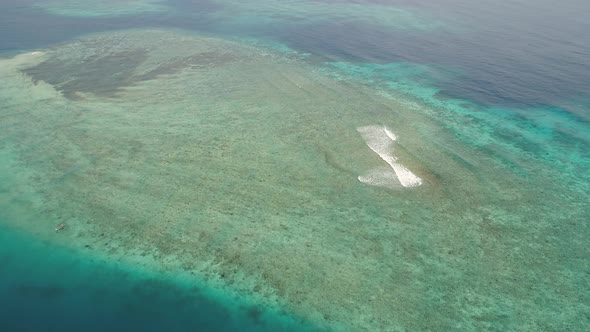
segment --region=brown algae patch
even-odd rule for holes
[[[235,59],[235,56],[225,49],[227,43],[212,39],[204,43],[199,40],[180,35],[172,37],[174,40],[166,41],[160,40],[161,43],[174,43],[178,46],[186,42],[185,49],[167,50],[146,50],[140,38],[129,40],[128,36],[115,34],[106,41],[104,36],[98,35],[94,38],[81,40],[51,49],[47,60],[38,65],[27,68],[24,72],[37,81],[43,81],[50,84],[69,98],[75,98],[88,93],[105,97],[113,97],[121,88],[132,85],[140,81],[154,79],[161,75],[167,75],[174,74],[180,71],[197,67],[221,66]]]
[[[584,320],[585,301],[578,292],[585,270],[560,254],[569,246],[587,254],[582,239],[585,230],[580,223],[588,207],[575,204],[568,212],[557,214],[556,206],[582,201],[574,192],[566,198],[553,195],[558,184],[538,179],[550,175],[552,170],[539,169],[527,178],[462,145],[437,123],[399,100],[382,97],[367,87],[327,77],[297,60],[230,41],[160,30],[137,30],[95,35],[45,51],[43,63],[17,67],[14,59],[2,60],[1,69],[7,83],[0,88],[2,148],[16,153],[24,186],[41,198],[32,206],[45,218],[13,224],[67,246],[90,248],[101,255],[204,278],[210,282],[290,310],[323,326],[354,330],[486,330],[535,330],[547,326],[558,329],[568,322]],[[398,138],[396,159],[424,181],[420,187],[397,189],[371,187],[359,182],[356,177],[385,164],[366,144],[355,128],[375,124],[388,126]],[[539,305],[547,301],[563,309],[562,320],[554,320],[552,307]],[[69,229],[56,236],[52,229],[63,222]],[[555,229],[559,222],[571,223],[570,229]]]

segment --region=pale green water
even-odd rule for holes
[[[244,294],[273,308],[284,308],[320,326],[349,330],[563,330],[588,324],[588,289],[587,202],[588,185],[587,150],[578,149],[579,161],[566,166],[558,147],[544,146],[543,132],[531,132],[528,142],[538,142],[539,151],[528,153],[513,146],[518,137],[501,138],[502,131],[487,130],[492,118],[475,121],[449,105],[430,105],[369,86],[357,69],[339,68],[337,73],[311,67],[295,54],[276,53],[229,41],[169,30],[136,30],[99,34],[40,52],[1,60],[0,106],[3,110],[0,131],[3,184],[3,202],[10,225],[62,246],[78,248],[97,256],[189,276],[232,294]],[[389,127],[398,137],[395,151],[399,161],[424,181],[420,187],[372,187],[358,181],[357,176],[388,166],[368,147],[356,128],[375,124]],[[67,231],[56,234],[53,230],[59,223],[67,224]]]

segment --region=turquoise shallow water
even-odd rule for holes
[[[213,330],[493,331],[586,330],[589,323],[588,248],[590,138],[584,37],[562,38],[584,26],[568,5],[551,15],[556,19],[571,15],[559,32],[523,12],[507,11],[523,5],[505,2],[485,9],[485,13],[507,13],[506,21],[520,16],[522,25],[507,25],[517,33],[505,35],[501,17],[483,14],[478,29],[468,29],[473,11],[459,0],[445,5],[332,1],[265,2],[199,1],[133,1],[112,5],[56,0],[40,2],[5,3],[0,60],[0,210],[3,271],[0,282],[5,326],[11,330]],[[507,43],[482,59],[478,50],[503,36]],[[30,37],[25,22],[44,27],[42,35]],[[544,36],[532,27],[553,31]],[[547,11],[544,2],[536,10]]]

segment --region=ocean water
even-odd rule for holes
[[[561,4],[545,1],[507,0],[484,4],[467,1],[346,0],[246,1],[220,0],[152,0],[112,1],[29,0],[0,2],[0,293],[2,330],[17,331],[520,331],[586,331],[590,325],[590,245],[590,5],[576,0]]]

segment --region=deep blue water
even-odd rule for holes
[[[558,3],[546,0],[535,0],[479,2],[464,0],[390,0],[357,1],[398,5],[450,23],[450,27],[431,30],[390,30],[376,24],[360,23],[353,20],[326,20],[303,24],[279,22],[231,26],[214,14],[225,10],[222,4],[206,1],[173,0],[166,3],[179,11],[163,15],[154,14],[111,18],[79,18],[54,16],[28,7],[33,0],[0,2],[0,53],[16,53],[67,41],[91,32],[144,27],[172,27],[236,38],[250,37],[286,45],[297,51],[312,54],[311,61],[341,61],[357,64],[384,64],[397,62],[429,66],[441,75],[428,78],[428,83],[439,89],[438,98],[454,98],[489,107],[531,108],[540,107],[576,116],[581,122],[590,120],[590,3],[583,0],[571,0]],[[276,330],[277,326],[271,320],[260,323],[256,309],[245,310],[245,315],[232,313],[219,301],[199,293],[198,289],[185,289],[152,275],[139,277],[104,262],[84,262],[75,252],[47,247],[31,237],[0,228],[0,307],[0,319],[3,331],[141,331]],[[97,264],[92,271],[102,271],[100,275],[89,275],[84,264]]]
[[[184,287],[167,279],[156,273],[135,271],[131,272],[115,264],[86,257],[75,252],[43,243],[31,236],[0,227],[0,307],[0,323],[3,331],[249,331],[272,331],[289,329],[290,325],[266,316],[261,308],[251,307],[236,308],[210,294],[206,290],[190,286]],[[295,325],[299,331],[304,325]]]
[[[346,2],[390,4],[427,14],[432,18],[452,23],[451,29],[436,29],[432,31],[398,30],[393,32],[376,25],[357,23],[352,20],[327,20],[310,24],[286,24],[282,22],[241,25],[238,29],[211,15],[225,9],[223,5],[208,0],[168,0],[167,5],[179,10],[173,15],[159,15],[127,16],[115,18],[83,18],[50,16],[39,11],[31,11],[26,4],[34,0],[20,1],[5,1],[0,4],[0,51],[37,48],[68,40],[90,32],[142,27],[174,27],[234,37],[253,37],[275,41],[286,45],[298,51],[310,53],[322,60],[341,60],[360,63],[379,63],[406,62],[444,68],[454,74],[432,82],[441,90],[441,95],[468,100],[487,106],[545,106],[572,100],[585,104],[590,98],[588,87],[590,83],[590,6],[585,0],[572,0],[557,4],[551,1],[509,0],[483,4],[465,0],[423,1],[393,0],[318,0],[318,2]]]

